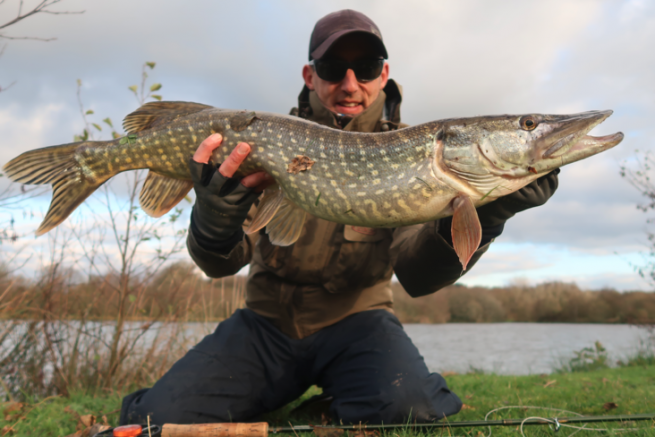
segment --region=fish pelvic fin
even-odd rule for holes
[[[471,258],[480,245],[482,234],[481,226],[477,212],[469,196],[459,195],[453,201],[453,207],[454,211],[451,230],[453,243],[454,248],[465,272]]]
[[[101,179],[88,177],[84,173],[82,168],[76,159],[76,151],[80,147],[84,147],[85,143],[79,142],[69,144],[38,149],[23,153],[6,164],[3,169],[12,181],[25,184],[51,184],[53,188],[53,195],[49,209],[43,221],[36,232],[37,236],[44,234],[61,223],[92,193],[110,177],[105,177]]]
[[[307,213],[301,208],[285,197],[282,202],[276,214],[271,220],[266,227],[266,231],[272,244],[279,246],[288,246],[296,242],[300,236]]]
[[[193,186],[192,181],[173,178],[155,172],[151,170],[148,174],[140,194],[139,199],[141,207],[149,216],[157,218],[162,216],[168,212],[184,198]]]
[[[276,184],[265,189],[263,195],[259,201],[255,215],[246,232],[249,235],[255,233],[266,226],[276,214],[284,198],[284,194],[278,185]]]
[[[264,190],[264,195],[260,201],[255,216],[248,229],[246,234],[252,234],[265,227],[270,240],[272,244],[280,246],[288,246],[294,243],[299,238],[306,216],[306,212],[296,205],[286,197],[277,184]]]
[[[123,127],[127,133],[134,133],[170,123],[178,118],[193,114],[208,109],[212,108],[212,106],[190,102],[173,101],[165,102],[150,102],[143,105],[133,112],[127,115],[123,121]]]

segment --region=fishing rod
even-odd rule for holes
[[[655,413],[646,413],[646,414],[602,416],[581,416],[554,418],[530,418],[524,419],[516,418],[493,420],[486,420],[464,421],[451,422],[445,421],[434,423],[419,423],[415,424],[409,423],[404,424],[372,425],[364,425],[315,426],[307,425],[303,425],[288,427],[271,428],[269,431],[273,433],[282,432],[303,432],[312,431],[316,428],[331,429],[356,430],[384,430],[407,429],[417,429],[426,430],[440,428],[459,428],[468,427],[501,426],[538,425],[555,424],[557,429],[559,424],[628,421],[655,420]]]
[[[379,431],[403,429],[420,430],[430,430],[452,428],[496,426],[545,425],[554,425],[556,432],[563,425],[581,423],[642,421],[649,420],[655,421],[655,412],[651,413],[626,415],[589,416],[540,418],[516,418],[493,420],[482,420],[450,422],[446,421],[434,423],[371,425],[362,424],[352,425],[321,426],[317,425],[298,425],[286,427],[270,427],[267,422],[251,423],[222,423],[179,425],[174,424],[154,425],[129,425],[108,429],[95,435],[97,437],[201,437],[266,437],[270,434],[324,431],[336,430],[351,431],[375,430]]]

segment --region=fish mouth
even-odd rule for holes
[[[611,110],[603,111],[589,111],[571,115],[545,116],[543,122],[552,126],[552,131],[544,138],[540,142],[537,146],[537,151],[541,151],[541,159],[547,159],[559,157],[565,154],[586,135],[589,131],[609,117],[614,112]]]
[[[547,144],[542,145],[540,149],[545,151],[541,153],[541,159],[530,168],[531,173],[544,173],[567,164],[581,160],[614,147],[623,140],[624,134],[620,132],[603,136],[596,136],[586,135],[589,131],[609,117],[614,111],[608,110],[606,111],[591,111],[570,116],[556,116],[561,119],[553,121],[555,132],[547,140]]]
[[[584,136],[577,142],[565,153],[559,156],[562,165],[577,161],[609,149],[619,144],[624,139],[624,135],[621,131],[613,134],[604,136],[597,137],[586,135]]]

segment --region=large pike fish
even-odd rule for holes
[[[554,169],[604,151],[618,144],[624,138],[622,133],[599,137],[586,136],[589,131],[608,117],[613,111],[593,111],[570,115],[506,115],[440,120],[385,133],[360,133],[340,131],[298,118],[270,113],[225,110],[195,103],[177,102],[151,102],[125,117],[123,125],[128,136],[110,141],[89,141],[49,147],[26,152],[6,164],[3,169],[11,180],[25,184],[52,184],[54,191],[49,211],[36,233],[40,236],[59,224],[81,203],[103,183],[120,172],[146,168],[150,170],[140,196],[140,203],[145,212],[155,217],[165,214],[183,198],[192,187],[187,163],[202,140],[213,133],[223,134],[223,145],[214,152],[213,162],[222,162],[239,142],[248,142],[253,150],[240,168],[238,177],[262,170],[272,175],[278,183],[265,191],[248,232],[252,234],[265,226],[273,244],[290,245],[299,237],[307,213],[333,222],[369,227],[395,227],[425,222],[453,215],[452,233],[455,248],[464,268],[481,240],[481,229],[475,208],[517,190]]]

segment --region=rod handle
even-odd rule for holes
[[[182,425],[172,424],[163,424],[161,437],[268,437],[268,423],[264,422],[258,423],[223,423],[201,424]]]

